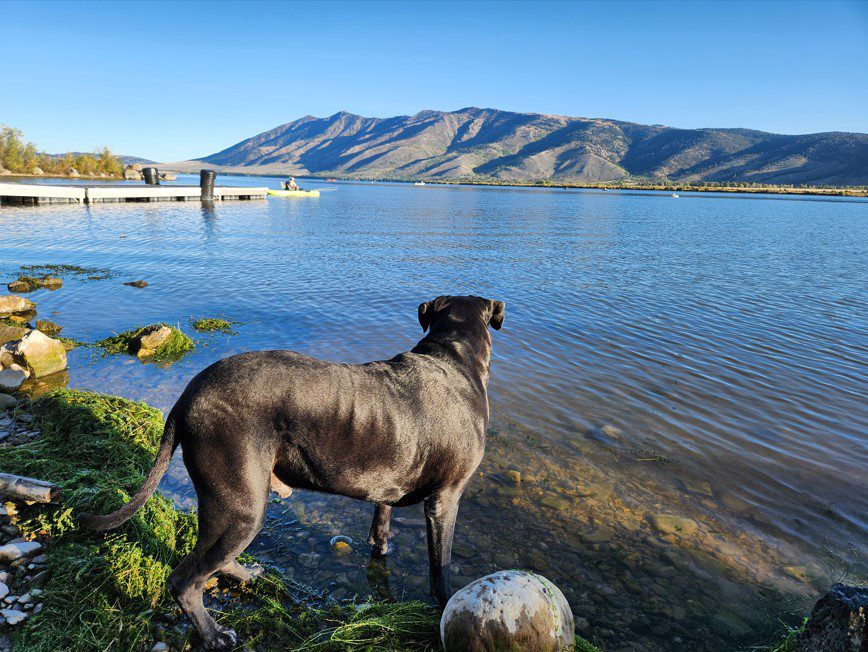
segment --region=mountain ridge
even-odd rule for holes
[[[176,165],[192,169],[198,164],[224,170],[266,174],[337,175],[364,178],[384,178],[517,182],[548,180],[567,183],[606,183],[638,178],[675,181],[753,182],[775,184],[868,185],[868,133],[828,132],[799,135],[776,134],[745,128],[711,128],[685,129],[607,119],[503,111],[496,109],[468,107],[454,111],[425,110],[409,116],[372,118],[341,111],[324,118],[309,115],[262,132],[211,155]]]

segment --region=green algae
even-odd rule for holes
[[[219,318],[199,318],[201,319],[192,320],[191,323],[193,329],[199,332],[221,332],[227,334],[236,334],[231,328],[237,323]]]
[[[168,340],[151,354],[147,355],[147,360],[158,362],[173,362],[181,359],[195,348],[195,342],[187,335],[177,327],[166,324],[159,324],[168,327],[172,332]],[[138,327],[95,342],[95,346],[102,348],[105,354],[125,354],[136,355],[132,345],[136,339],[148,326]]]

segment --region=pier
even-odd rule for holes
[[[0,183],[0,205],[36,205],[52,203],[73,203],[86,204],[114,202],[196,201],[200,201],[202,197],[202,190],[199,186],[185,185],[136,185],[114,184],[92,185],[65,185]],[[235,187],[227,186],[213,188],[213,197],[214,201],[266,199],[267,195],[267,187]]]

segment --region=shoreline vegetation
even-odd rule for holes
[[[51,155],[39,152],[32,142],[24,142],[22,131],[4,125],[0,131],[0,176],[14,175],[19,176],[75,178],[81,177],[90,178],[124,178],[124,166],[120,159],[112,153],[108,147],[99,148],[94,154],[78,154],[68,153],[61,155]]]

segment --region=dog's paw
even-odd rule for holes
[[[220,628],[214,636],[204,641],[203,647],[208,650],[233,650],[238,644],[238,636],[236,632],[229,628]]]
[[[388,541],[379,541],[372,536],[368,538],[368,542],[372,547],[372,551],[374,555],[381,556],[387,556],[389,552],[389,546]]]

